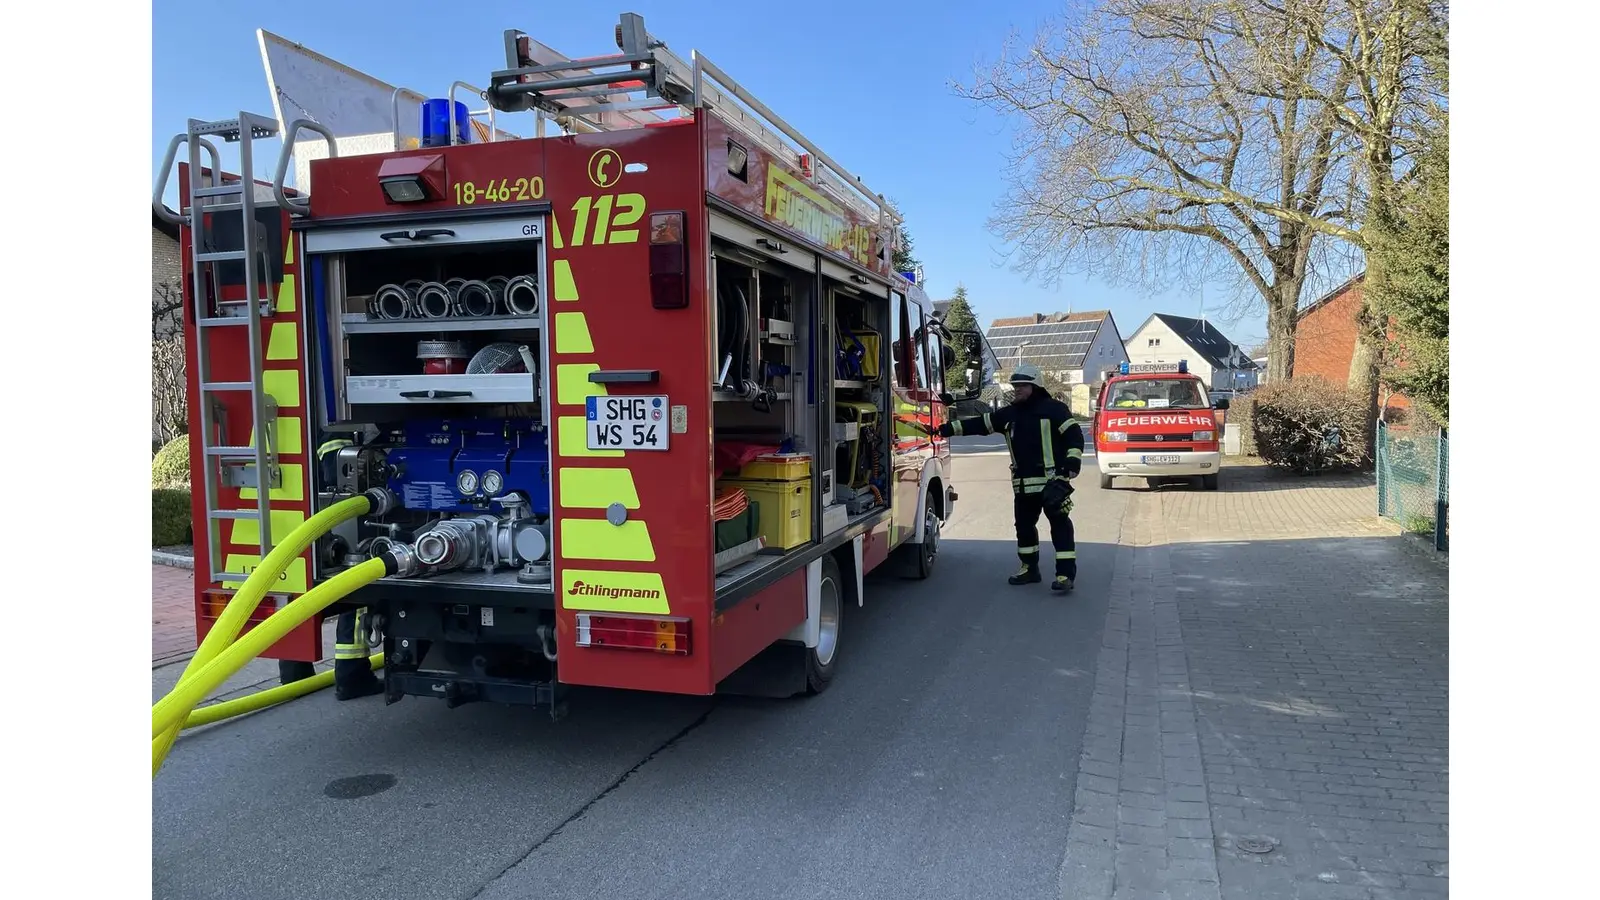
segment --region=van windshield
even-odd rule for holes
[[[1185,378],[1127,380],[1112,385],[1106,398],[1105,409],[1201,409],[1210,408],[1210,402],[1203,385],[1196,380]]]

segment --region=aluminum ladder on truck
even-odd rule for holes
[[[244,582],[249,572],[226,573],[221,523],[228,520],[257,520],[260,556],[264,559],[273,547],[270,510],[271,488],[281,484],[275,441],[276,401],[264,390],[263,309],[272,310],[271,287],[262,281],[269,272],[265,236],[255,214],[262,203],[255,196],[253,141],[279,134],[275,120],[242,111],[236,119],[208,122],[190,118],[187,133],[175,136],[168,150],[154,201],[157,213],[172,222],[173,218],[160,201],[179,145],[187,142],[190,205],[179,213],[175,222],[191,229],[189,268],[192,279],[197,374],[201,437],[198,450],[203,456],[209,582]],[[250,377],[249,381],[216,381],[211,374],[212,351],[210,338],[216,328],[246,328]],[[229,445],[221,440],[218,393],[249,393],[254,439],[249,446]],[[206,216],[239,214],[241,241],[237,249],[218,250],[214,222],[208,228]],[[240,180],[224,185],[216,147],[206,138],[215,136],[239,145]],[[257,488],[255,510],[219,509],[219,493],[223,486]],[[229,262],[241,266],[245,300],[221,300],[220,266]],[[211,165],[209,180],[201,164],[202,148],[209,154]]]

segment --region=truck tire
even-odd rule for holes
[[[823,557],[820,580],[819,629],[818,647],[807,649],[805,655],[806,677],[806,693],[810,695],[820,694],[829,686],[837,669],[839,645],[840,625],[849,592],[844,584],[839,565],[832,554]]]
[[[1102,490],[1113,490],[1113,480],[1114,476],[1102,472],[1099,476],[1099,485]]]
[[[941,523],[935,498],[934,489],[943,489],[936,483],[931,482],[925,504],[923,540],[919,543],[905,545],[904,550],[903,570],[907,578],[923,580],[931,576],[937,557],[939,545]]]
[[[1212,491],[1218,490],[1219,486],[1220,473],[1201,475],[1203,490]]]

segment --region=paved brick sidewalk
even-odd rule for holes
[[[1085,745],[1062,885],[1064,896],[1089,900],[1145,898],[1410,898],[1448,893],[1447,574],[1385,523],[1375,521],[1370,479],[1299,479],[1264,470],[1235,469],[1222,492],[1175,488],[1140,494],[1129,505]]]
[[[194,617],[193,570],[153,564],[153,587],[152,606],[153,628],[153,666],[160,666],[186,657],[194,652],[197,644]]]

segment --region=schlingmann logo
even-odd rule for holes
[[[568,595],[575,596],[604,597],[611,599],[657,599],[661,597],[661,591],[653,589],[624,588],[592,584],[577,579],[568,590]]]

